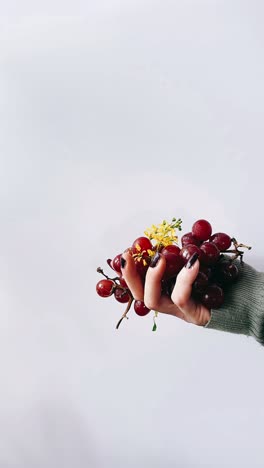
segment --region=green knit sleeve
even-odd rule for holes
[[[236,282],[230,286],[228,290],[225,294],[225,300],[223,305],[218,309],[212,309],[210,319],[203,327],[234,333],[241,334],[254,337],[261,345],[264,345],[264,274],[257,271],[246,263],[242,264],[236,261],[239,271],[239,276]]]

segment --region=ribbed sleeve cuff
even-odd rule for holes
[[[237,280],[229,289],[225,294],[225,301],[221,308],[211,310],[211,318],[204,327],[232,333],[242,334],[254,337],[260,343],[264,346],[264,273],[257,272],[255,269],[244,263],[242,266],[238,261],[236,263],[239,269],[239,276]]]

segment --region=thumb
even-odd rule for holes
[[[191,312],[194,304],[191,298],[192,288],[193,283],[198,275],[199,269],[199,265],[198,254],[194,253],[187,263],[182,269],[178,275],[171,297],[172,300],[183,313]]]

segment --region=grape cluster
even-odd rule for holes
[[[96,288],[97,294],[102,297],[109,297],[113,295],[118,302],[123,303],[127,303],[127,307],[125,311],[117,325],[118,328],[122,320],[127,314],[131,306],[132,302],[134,302],[134,310],[137,315],[142,316],[146,315],[151,311],[146,306],[143,301],[135,300],[135,301],[121,273],[121,258],[122,254],[117,254],[113,260],[109,259],[107,261],[108,265],[114,270],[117,276],[113,278],[109,278],[100,267],[96,270],[106,278],[97,283]],[[149,239],[145,237],[141,237],[136,239],[131,248],[127,249],[135,256],[136,268],[142,279],[144,280],[150,261],[150,257],[148,250],[154,252],[153,247]]]
[[[233,261],[239,257],[242,263],[244,252],[238,248],[251,248],[243,244],[239,244],[236,239],[223,232],[212,233],[212,226],[207,220],[201,219],[194,223],[191,231],[184,234],[181,238],[181,248],[178,244],[178,237],[174,234],[177,227],[181,232],[181,220],[173,219],[170,225],[165,221],[151,232],[146,232],[148,236],[138,237],[128,249],[135,262],[137,271],[144,284],[147,271],[151,261],[157,252],[163,255],[166,261],[166,266],[162,281],[162,294],[171,296],[178,274],[191,258],[198,258],[200,263],[199,272],[192,286],[192,296],[194,300],[203,304],[209,309],[218,308],[223,304],[225,291],[230,285],[235,282],[239,274],[238,266]],[[108,264],[115,272],[116,276],[112,278],[108,277],[100,267],[96,270],[105,277],[96,284],[96,290],[99,296],[104,297],[114,296],[118,302],[127,304],[126,310],[117,324],[117,329],[133,303],[135,313],[140,316],[146,316],[150,311],[142,301],[135,301],[122,275],[121,266],[121,254],[117,254],[113,260],[107,259]],[[153,330],[156,329],[155,316]]]
[[[182,244],[181,254],[187,261],[195,251],[200,262],[199,272],[192,288],[192,295],[194,299],[205,305],[209,309],[218,308],[224,303],[224,290],[237,279],[239,272],[237,265],[232,261],[240,256],[241,260],[243,253],[238,250],[239,245],[234,238],[232,238],[227,234],[219,232],[212,235],[212,228],[210,223],[205,220],[198,220],[193,224],[192,231],[184,235],[181,240]],[[231,253],[235,254],[232,258],[228,258],[224,253]],[[233,241],[235,250],[229,250],[232,244]]]

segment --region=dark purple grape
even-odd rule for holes
[[[233,283],[237,278],[239,275],[239,271],[237,266],[229,260],[224,261],[220,262],[219,263],[216,268],[215,275],[216,281],[220,283],[221,284],[225,285]]]
[[[201,256],[201,262],[206,265],[214,265],[217,261],[219,257],[220,253],[219,250],[215,244],[210,242],[205,242],[201,245],[200,249],[202,253]]]
[[[184,261],[182,257],[179,255],[169,252],[165,253],[165,254],[162,252],[165,258],[166,262],[166,268],[163,277],[163,279],[167,279],[173,277],[177,275],[184,265]]]
[[[166,296],[171,297],[172,293],[173,290],[176,282],[176,277],[172,277],[172,278],[162,280],[161,284],[162,286],[161,294],[164,295],[168,295]]]
[[[201,243],[201,241],[195,237],[192,233],[193,232],[188,232],[182,236],[181,241],[183,247],[189,244],[196,245],[199,247]]]
[[[208,278],[206,274],[200,271],[199,272],[193,284],[193,292],[196,294],[202,294],[207,286],[208,284]]]
[[[212,229],[211,224],[207,221],[203,219],[202,219],[195,222],[192,227],[192,234],[198,239],[202,241],[208,240],[212,233]]]
[[[199,254],[199,258],[198,256],[199,260],[201,256],[201,251],[199,247],[198,246],[193,244],[191,244],[184,246],[181,250],[180,255],[183,259],[185,264],[187,263],[190,258],[194,253],[198,253]]]
[[[119,302],[121,303],[125,303],[129,302],[130,296],[128,292],[127,291],[120,288],[116,288],[114,292],[115,299]]]
[[[221,233],[216,233],[211,236],[210,238],[210,242],[213,242],[218,248],[221,252],[226,251],[231,245],[231,239],[229,235],[219,232]]]
[[[161,251],[162,254],[165,255],[168,253],[172,253],[178,255],[180,254],[180,250],[182,250],[177,246],[178,245],[173,244],[169,245],[163,248]]]
[[[213,272],[212,267],[209,266],[204,264],[200,263],[199,271],[205,274],[208,277],[209,281],[212,276]]]
[[[208,286],[200,297],[200,299],[203,305],[204,305],[209,309],[214,309],[218,308],[223,304],[224,300],[224,293],[222,288],[214,284]]]

